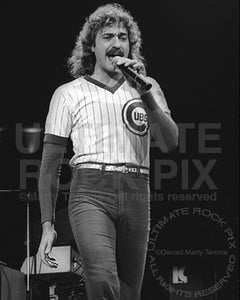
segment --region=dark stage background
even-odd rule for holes
[[[120,1],[137,20],[143,36],[143,52],[148,63],[147,68],[148,74],[159,82],[164,92],[173,117],[181,129],[180,146],[174,153],[162,154],[152,143],[151,154],[152,229],[156,228],[150,235],[151,247],[148,254],[142,294],[142,300],[175,299],[196,299],[187,297],[187,289],[198,299],[236,300],[238,296],[238,224],[239,220],[238,207],[238,64],[238,0],[169,0],[167,1]],[[11,268],[19,270],[26,255],[26,203],[25,192],[31,192],[31,218],[32,252],[36,251],[39,240],[39,204],[37,200],[36,179],[25,179],[24,166],[29,164],[27,171],[36,174],[38,164],[41,158],[43,130],[36,135],[36,148],[31,148],[30,153],[25,153],[25,142],[33,139],[33,133],[22,134],[22,128],[31,127],[43,128],[51,96],[55,89],[60,85],[71,80],[66,67],[66,61],[74,47],[75,39],[85,19],[96,7],[106,2],[95,1],[69,1],[44,3],[40,1],[4,1],[2,25],[2,51],[1,72],[2,76],[0,122],[0,190],[0,261],[4,262]],[[59,196],[57,210],[63,217],[59,219],[58,230],[64,229],[62,225],[67,204],[67,187]],[[202,257],[196,254],[166,254],[168,250],[184,250],[182,249],[201,250],[205,251]],[[189,282],[181,282],[183,278],[178,273],[177,282],[173,282],[174,266],[180,270],[182,266],[186,267],[184,273]],[[65,166],[66,171],[62,178],[62,183],[68,183],[72,172]],[[227,251],[227,254],[207,254],[205,249]],[[60,238],[72,240],[70,231],[66,231]],[[215,285],[216,293],[209,288],[224,278],[222,285]],[[71,143],[65,159],[71,158]],[[162,227],[154,227],[160,221]],[[161,278],[173,289],[168,292],[169,286]]]

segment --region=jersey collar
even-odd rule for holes
[[[107,90],[113,94],[120,86],[124,83],[125,79],[124,77],[121,77],[116,84],[111,87],[108,86],[97,80],[93,78],[88,75],[87,75],[83,78],[88,81],[102,88]]]

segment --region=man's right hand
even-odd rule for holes
[[[38,254],[44,264],[52,268],[57,268],[58,265],[54,258],[50,258],[49,254],[52,250],[52,247],[57,238],[57,234],[55,230],[54,229],[54,225],[50,222],[47,221],[42,224],[42,235],[41,240],[38,251]]]

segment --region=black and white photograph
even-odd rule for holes
[[[2,95],[0,117],[0,300],[239,300],[239,56],[239,0],[99,1],[4,1],[2,7]]]

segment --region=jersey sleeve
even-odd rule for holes
[[[61,166],[63,159],[65,150],[65,146],[57,144],[49,143],[44,143],[43,150],[41,165],[38,183],[39,197],[41,216],[41,223],[48,221],[55,223],[55,212],[58,195],[59,189],[59,183],[61,172]]]
[[[69,106],[68,102],[68,98],[66,92],[65,94],[63,90],[60,86],[58,89],[56,89],[51,99],[50,105],[45,124],[45,134],[50,134],[62,137],[69,137],[69,136],[71,132],[72,124],[72,120]]]
[[[156,80],[151,77],[147,77],[147,78],[152,84],[152,92],[154,99],[156,99],[159,104],[161,108],[165,113],[170,115],[171,113],[170,109],[169,108],[164,94],[160,86]]]

